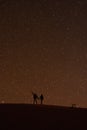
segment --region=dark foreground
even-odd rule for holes
[[[36,105],[12,104],[1,104],[0,107],[0,130],[87,130],[87,109],[79,108],[60,107],[56,106]]]

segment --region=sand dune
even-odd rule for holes
[[[55,106],[41,105],[23,104],[1,104],[0,107],[0,130],[23,130],[35,130],[33,129],[40,130],[82,130],[87,129],[87,109],[83,108],[79,108],[65,107]]]

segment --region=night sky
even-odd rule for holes
[[[42,92],[44,96],[44,103],[46,104],[71,106],[72,104],[76,104],[81,107],[87,107],[87,0],[0,0],[0,102],[11,103],[32,103],[32,91],[37,93],[39,96]]]

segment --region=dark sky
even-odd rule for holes
[[[13,103],[32,103],[32,96],[31,92],[34,91],[39,95],[43,92],[45,100],[44,99],[45,104],[66,105],[71,106],[71,104],[78,104],[76,106],[87,107],[87,1],[85,0],[25,0],[0,0],[0,102]]]

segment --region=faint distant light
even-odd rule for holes
[[[4,100],[0,102],[3,104],[6,102]]]

